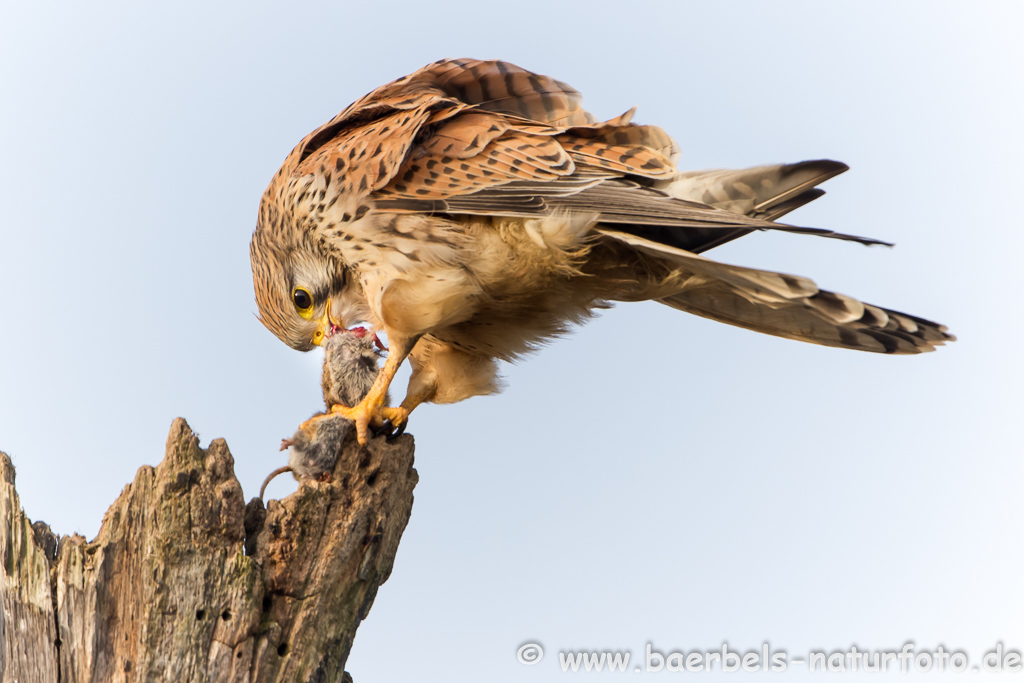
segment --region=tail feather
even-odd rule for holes
[[[752,302],[737,291],[720,287],[706,287],[694,289],[658,300],[676,309],[721,322],[763,333],[795,340],[828,346],[888,354],[907,355],[934,351],[936,346],[955,340],[941,325],[877,307],[870,306],[872,313],[853,321],[841,323],[824,316],[807,300],[776,308]],[[880,312],[893,323],[880,328],[875,322],[875,317]],[[906,327],[899,323],[900,319],[913,323]],[[833,293],[822,290],[819,295],[828,295]]]
[[[700,202],[717,208],[752,217],[763,217],[775,207],[796,197],[824,182],[848,170],[848,166],[838,161],[823,159],[787,164],[769,165],[736,170],[695,171],[681,174],[668,182],[663,182],[656,187],[680,199]]]
[[[725,264],[670,246],[619,231],[598,229],[600,235],[632,247],[641,258],[655,259],[670,267],[670,274],[663,283],[657,283],[652,291],[663,292],[666,284],[679,283],[676,293],[658,296],[656,300],[679,310],[762,333],[828,346],[891,354],[914,354],[933,351],[936,346],[955,340],[942,325],[924,319],[864,303],[850,297],[821,289],[808,278]]]
[[[812,188],[784,201],[775,204],[764,212],[762,216],[765,220],[774,221],[824,195],[825,191],[818,188]]]
[[[769,165],[737,170],[731,169],[687,172],[675,177],[670,181],[660,181],[653,186],[681,200],[694,201],[753,218],[774,221],[821,196],[825,193],[816,186],[848,170],[847,164],[833,160],[821,159],[788,164]],[[701,240],[691,233],[687,235],[686,245],[680,245],[695,253],[701,253],[751,233],[751,229],[739,228],[732,231],[709,231]]]

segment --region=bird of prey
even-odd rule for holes
[[[401,424],[421,402],[451,403],[496,391],[497,360],[513,360],[613,302],[654,300],[686,312],[768,334],[829,346],[892,354],[917,354],[954,339],[942,325],[820,289],[808,278],[720,263],[703,256],[705,251],[756,231],[779,231],[875,244],[877,240],[781,223],[777,219],[824,194],[816,185],[848,169],[842,162],[819,160],[738,170],[678,171],[679,147],[660,127],[631,123],[633,111],[601,123],[582,108],[580,94],[569,85],[502,61],[441,60],[374,90],[304,138],[288,156],[263,195],[250,251],[257,304],[263,324],[292,348],[308,351],[338,329],[361,321],[386,334],[391,351],[373,387],[359,404],[332,408],[356,422],[358,439],[365,444],[368,425]],[[385,394],[399,366],[408,357],[413,368],[407,394],[400,406],[385,406]]]

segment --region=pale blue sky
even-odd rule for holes
[[[853,168],[826,185],[829,195],[790,217],[795,222],[893,240],[893,250],[787,235],[754,235],[712,253],[718,259],[812,276],[824,287],[946,323],[961,341],[932,355],[908,358],[846,352],[761,336],[648,304],[622,305],[507,372],[505,393],[413,414],[420,484],[394,572],[359,632],[348,667],[356,680],[541,681],[558,679],[557,651],[571,648],[660,649],[756,648],[766,640],[795,657],[809,649],[954,647],[977,659],[998,641],[1024,648],[1021,528],[1024,517],[1020,274],[1024,56],[1020,3],[885,2],[375,3],[17,3],[0,1],[0,448],[13,456],[25,511],[63,533],[96,534],[104,511],[143,464],[157,464],[173,417],[184,416],[203,439],[227,438],[247,497],[284,458],[276,444],[319,406],[319,356],[289,350],[256,321],[247,249],[260,194],[288,151],[302,136],[370,89],[443,56],[501,58],[572,83],[595,114],[606,119],[638,104],[637,122],[659,124],[680,141],[685,168],[728,167],[831,156]],[[516,663],[515,649],[530,639],[544,644],[549,656],[532,668]],[[281,478],[269,492],[284,496],[294,485]]]

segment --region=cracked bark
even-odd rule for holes
[[[413,439],[406,434],[390,444],[375,438],[366,448],[348,440],[339,457],[331,482],[305,482],[296,493],[265,508],[257,498],[245,504],[226,443],[216,439],[204,451],[183,419],[172,424],[164,460],[156,467],[143,467],[106,513],[98,537],[90,543],[78,535],[57,538],[43,522],[32,525],[20,508],[10,459],[0,452],[0,602],[3,612],[0,622],[0,681],[26,683],[96,683],[112,681],[278,682],[351,680],[343,670],[358,626],[371,607],[378,588],[390,575],[401,536],[409,518],[417,476],[413,466]]]

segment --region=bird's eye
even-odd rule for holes
[[[297,310],[302,317],[307,318],[312,314],[313,304],[313,300],[309,292],[305,288],[297,287],[292,291],[292,300]]]

